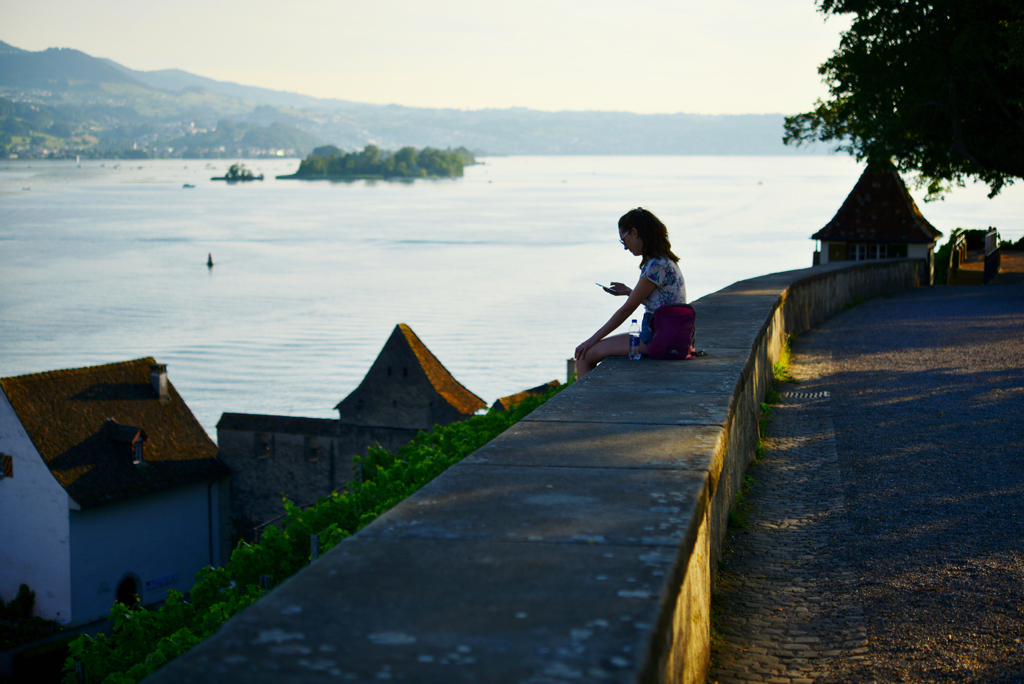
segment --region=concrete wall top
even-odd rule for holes
[[[590,374],[230,621],[212,638],[155,674],[153,682],[405,681],[410,682],[581,682],[702,681],[706,656],[709,591],[725,516],[756,439],[757,411],[771,373],[771,364],[786,334],[833,313],[854,297],[913,286],[921,276],[918,262],[837,264],[770,275],[737,283],[697,301],[697,343],[709,356],[685,362],[609,358]]]

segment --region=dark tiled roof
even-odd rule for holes
[[[400,322],[398,326],[435,390],[452,406],[462,414],[469,415],[486,406],[485,402],[479,397],[471,392],[455,379],[406,324]]]
[[[339,421],[334,419],[309,418],[254,414],[230,413],[224,413],[216,426],[218,430],[224,430],[289,434],[331,437],[337,437]]]
[[[560,385],[558,379],[549,382],[520,392],[515,394],[497,399],[491,409],[505,411],[510,410],[517,405],[530,396],[539,395],[543,394],[549,390]]]
[[[93,367],[48,372],[0,379],[0,385],[36,448],[56,479],[83,509],[229,474],[227,467],[217,459],[217,448],[171,384],[167,382],[169,401],[161,402],[150,382],[150,365],[156,363],[152,357]],[[144,433],[144,467],[132,464],[129,444],[121,441],[132,429]],[[108,418],[113,418],[116,424],[107,424]]]
[[[885,243],[931,243],[943,235],[922,216],[897,171],[891,167],[869,167],[865,170],[833,219],[824,227],[811,237],[816,240]]]

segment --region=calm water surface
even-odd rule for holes
[[[594,282],[636,282],[638,261],[617,244],[616,220],[628,209],[643,205],[666,222],[693,300],[741,279],[810,265],[814,244],[808,237],[831,219],[862,170],[848,157],[490,157],[455,181],[328,183],[272,180],[274,175],[294,172],[299,160],[246,161],[268,181],[233,185],[208,180],[223,173],[231,162],[171,161],[72,162],[0,161],[0,377],[152,356],[169,366],[169,377],[211,435],[222,411],[333,417],[333,406],[357,386],[396,323],[407,322],[457,379],[486,401],[565,375],[565,358],[613,312],[619,300],[602,292]],[[1024,236],[1024,193],[1019,186],[990,202],[981,187],[968,187],[940,203],[920,205],[927,218],[947,235],[952,228],[998,226],[1008,238]],[[205,267],[210,252],[217,265]]]

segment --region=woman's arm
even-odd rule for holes
[[[575,357],[578,359],[585,355],[587,350],[614,330],[626,320],[653,291],[656,287],[652,281],[642,275],[637,284],[630,293],[626,301],[594,335],[576,348]]]

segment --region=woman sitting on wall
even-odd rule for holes
[[[577,378],[581,378],[607,356],[619,355],[624,356],[629,354],[629,334],[607,336],[629,318],[642,302],[646,308],[640,334],[640,353],[646,353],[653,336],[650,325],[652,314],[661,306],[686,303],[685,281],[678,265],[678,257],[672,252],[666,227],[654,214],[641,207],[627,212],[618,222],[619,240],[625,249],[637,256],[641,256],[639,281],[632,289],[618,281],[603,289],[610,294],[628,297],[626,301],[597,332],[575,349]]]

